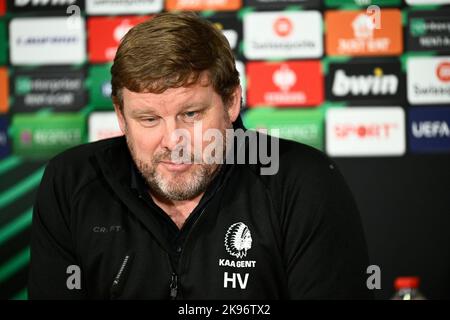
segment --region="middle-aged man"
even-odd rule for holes
[[[336,166],[321,152],[302,144],[259,134],[244,136],[244,140],[227,136],[228,132],[251,132],[245,130],[240,119],[241,89],[233,55],[226,39],[213,25],[191,13],[163,13],[131,29],[121,42],[112,67],[112,97],[123,136],[75,147],[53,158],[48,164],[38,194],[33,217],[29,294],[32,299],[58,298],[67,299],[330,299],[372,298],[366,286],[367,251],[359,215],[351,194]],[[251,161],[252,156],[267,148],[270,161]],[[208,132],[216,133],[212,140]],[[245,161],[237,161],[244,154]]]

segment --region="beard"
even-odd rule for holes
[[[163,174],[158,168],[160,161],[170,161],[171,152],[167,150],[157,154],[153,158],[150,165],[138,157],[129,143],[128,144],[129,148],[134,161],[142,176],[153,194],[160,198],[171,201],[182,201],[192,199],[204,192],[216,175],[219,165],[215,164],[194,164],[184,172],[178,173],[169,173]]]
[[[191,165],[186,171],[177,173],[163,173],[157,168],[161,162],[171,162],[172,150],[165,149],[159,152],[154,154],[150,162],[142,159],[136,151],[133,144],[128,135],[126,135],[127,144],[131,155],[139,171],[149,187],[152,194],[166,201],[183,201],[192,199],[205,192],[208,187],[218,173],[220,168],[220,164],[200,163],[194,163],[194,155],[190,155],[191,161]],[[221,130],[222,136],[226,140],[222,142],[222,146],[227,146],[225,130],[233,127],[227,113],[226,114],[226,126]],[[225,156],[226,147],[223,147],[222,151]]]

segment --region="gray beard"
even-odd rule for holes
[[[125,135],[128,147],[135,164],[149,187],[152,194],[162,199],[170,201],[183,201],[192,199],[205,192],[208,187],[218,173],[221,166],[220,164],[194,164],[193,171],[181,174],[181,177],[174,177],[170,183],[156,171],[156,167],[161,160],[166,160],[170,159],[171,153],[168,149],[164,154],[157,154],[152,160],[152,165],[150,166],[140,159],[138,157],[127,135]],[[226,128],[233,128],[232,124],[228,116],[227,111],[224,114],[224,120],[226,124]],[[223,154],[225,160],[226,147],[223,147]],[[225,130],[222,131],[223,137],[225,137]],[[227,146],[227,141],[224,141],[223,145]],[[190,174],[190,177],[184,177],[182,176]],[[179,179],[180,181],[175,181]]]
[[[180,174],[180,177],[173,177],[170,182],[159,173],[156,169],[159,162],[164,159],[170,159],[170,151],[169,151],[163,155],[159,155],[152,160],[152,165],[150,166],[140,159],[137,156],[131,142],[126,138],[130,153],[139,171],[149,187],[151,192],[156,196],[163,199],[171,201],[183,201],[192,199],[205,192],[208,187],[219,171],[220,165],[214,164],[194,164],[194,167],[190,171]]]

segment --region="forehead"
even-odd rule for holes
[[[168,111],[174,109],[183,108],[190,105],[207,105],[221,103],[221,98],[215,91],[212,85],[208,82],[199,82],[186,87],[170,88],[161,93],[142,92],[144,93],[133,92],[125,88],[123,90],[123,101],[125,108],[130,110],[141,109],[154,109],[162,111],[164,110]]]
[[[125,88],[123,90],[123,97],[125,102],[132,103],[136,101],[143,102],[147,101],[152,102],[162,102],[160,103],[174,102],[186,100],[197,99],[209,98],[212,96],[213,88],[210,86],[207,87],[195,85],[195,86],[175,88],[170,88],[161,93],[142,92],[142,93],[137,92],[133,92]]]

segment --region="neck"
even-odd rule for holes
[[[181,229],[187,219],[200,201],[204,193],[202,193],[194,198],[188,200],[176,201],[166,199],[159,197],[151,192],[149,192],[153,200],[172,220],[176,224],[179,229]]]

